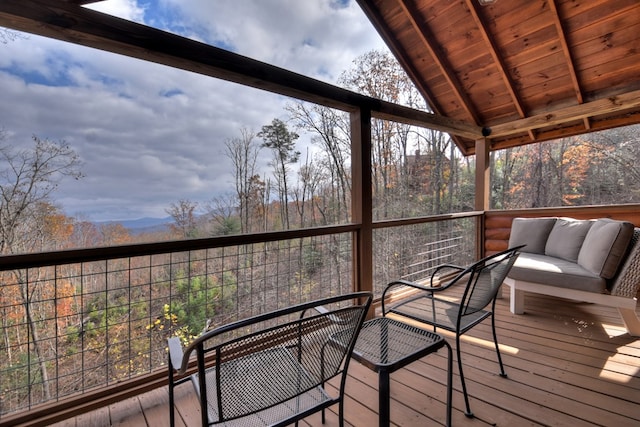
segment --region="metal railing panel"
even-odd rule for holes
[[[0,315],[2,319],[2,340],[0,344],[0,421],[45,404],[84,394],[92,395],[98,390],[153,376],[166,365],[166,338],[177,335],[187,342],[205,329],[299,303],[352,291],[354,242],[357,225],[230,237],[4,257],[0,262]],[[416,280],[427,277],[433,267],[441,262],[466,263],[475,257],[478,214],[471,213],[379,222],[374,224],[374,294],[379,297],[386,283],[397,278]]]
[[[166,363],[166,338],[176,334],[186,341],[197,335],[204,329],[302,302],[351,291],[352,263],[352,232],[342,232],[237,245],[77,262],[1,271],[0,314],[2,318],[2,340],[0,344],[0,384],[0,415],[27,410],[37,405],[118,383],[157,370]]]

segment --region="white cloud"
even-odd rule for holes
[[[314,77],[334,82],[338,76],[355,57],[371,49],[384,47],[356,2],[351,0],[343,7],[338,7],[336,1],[264,0],[194,0],[186,2],[179,0],[163,0],[179,12],[182,18],[190,27],[203,29],[207,33],[199,35],[210,43],[225,46],[240,54]]]
[[[94,3],[89,3],[86,7],[105,13],[120,17],[121,18],[137,22],[141,22],[144,15],[144,9],[138,6],[136,0],[110,0],[106,1],[101,1]]]
[[[0,107],[0,128],[8,131],[5,142],[16,146],[31,144],[31,135],[68,142],[81,156],[85,178],[78,181],[64,181],[55,197],[69,215],[81,214],[93,220],[128,219],[146,216],[165,217],[165,209],[181,198],[202,202],[232,190],[231,164],[224,155],[224,140],[238,136],[242,127],[256,131],[276,117],[285,118],[284,106],[289,100],[276,95],[199,75],[96,50],[30,35],[0,46],[0,93],[4,94]],[[334,83],[340,73],[351,66],[351,61],[364,52],[382,46],[380,39],[353,0],[342,8],[332,7],[332,0],[215,0],[155,0],[151,9],[131,0],[108,0],[92,7],[124,18],[145,22],[232,49],[241,54]]]

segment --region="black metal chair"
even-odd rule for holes
[[[191,379],[199,398],[203,426],[214,425],[285,426],[321,410],[324,423],[324,409],[339,403],[339,423],[343,425],[343,398],[348,366],[356,339],[371,303],[372,293],[358,292],[302,304],[228,324],[206,332],[183,349],[179,337],[169,338],[169,375],[170,423],[175,426],[175,409],[174,390],[177,385]],[[330,393],[324,388],[325,381],[340,375],[339,392]],[[338,345],[329,338],[338,333],[349,335],[348,346]],[[192,353],[196,355],[196,360],[191,360]]]
[[[500,376],[506,377],[497,340],[494,311],[496,297],[503,281],[509,272],[518,255],[519,246],[489,256],[467,267],[445,264],[438,266],[433,272],[428,286],[404,280],[393,281],[387,285],[382,297],[382,315],[392,313],[407,317],[433,326],[434,330],[441,328],[455,333],[457,357],[467,416],[472,418],[462,366],[460,346],[460,336],[490,316],[493,336],[500,369]],[[392,290],[398,287],[410,288],[417,292],[411,292],[409,296],[389,305],[385,303]],[[435,295],[464,282],[466,286],[461,297],[453,299],[440,297]]]

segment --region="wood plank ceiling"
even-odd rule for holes
[[[497,0],[483,7],[478,0],[358,0],[360,5],[428,102],[434,113],[458,120],[467,121],[486,128],[492,149],[522,145],[629,124],[640,123],[640,0]],[[466,155],[475,152],[475,141],[455,136],[456,143]]]

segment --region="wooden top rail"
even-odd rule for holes
[[[0,256],[0,271],[85,262],[178,252],[182,252],[276,241],[324,235],[354,232],[361,227],[357,224],[311,228],[283,231],[194,239],[102,247],[27,254]]]

